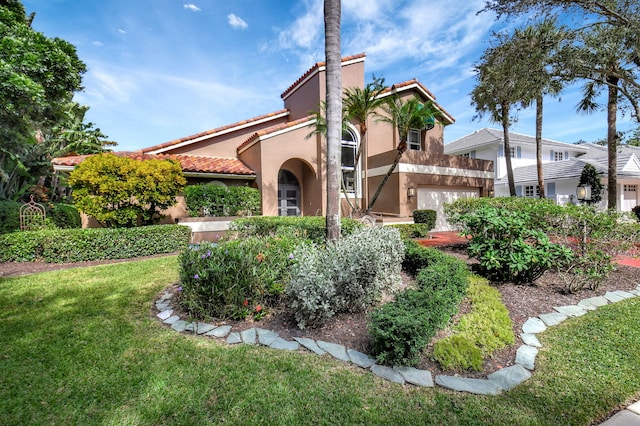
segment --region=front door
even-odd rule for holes
[[[278,182],[278,208],[280,216],[300,216],[300,186],[298,180],[292,172],[283,169],[279,171]]]
[[[300,190],[298,186],[280,184],[278,191],[279,213],[280,216],[300,216]]]

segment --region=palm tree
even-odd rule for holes
[[[510,58],[510,54],[514,49],[514,42],[509,43],[504,37],[498,36],[500,43],[487,49],[482,55],[480,63],[475,66],[478,82],[471,93],[472,105],[476,105],[477,117],[481,117],[487,112],[491,121],[501,123],[503,131],[503,140],[510,197],[515,197],[516,193],[513,173],[509,135],[509,128],[511,123],[517,119],[511,116],[511,107],[522,103],[522,100],[527,98],[522,94],[520,85],[512,76],[517,74],[514,70],[514,64]]]
[[[339,192],[341,177],[341,140],[342,118],[342,96],[341,62],[340,41],[341,17],[341,0],[324,0],[324,7],[326,76],[326,108],[327,140],[326,183],[327,193],[326,230],[327,242],[334,242],[340,239],[340,203]]]
[[[543,112],[543,100],[545,95],[557,96],[563,88],[563,83],[561,79],[553,75],[548,69],[561,47],[562,43],[568,39],[564,28],[556,26],[556,19],[546,19],[535,25],[522,29],[516,29],[513,38],[516,44],[513,61],[524,61],[523,67],[530,71],[526,74],[513,75],[523,87],[526,98],[522,100],[523,106],[528,106],[534,100],[536,107],[536,158],[539,193],[539,198],[545,198],[544,181],[542,163],[542,134]],[[528,54],[522,55],[523,51]]]
[[[367,122],[370,117],[376,115],[376,111],[384,103],[384,99],[379,96],[385,89],[384,79],[373,76],[373,81],[369,83],[362,89],[358,87],[345,89],[345,95],[343,99],[343,107],[345,110],[347,120],[352,120],[358,122],[360,133],[360,143],[356,153],[354,167],[358,167],[359,160],[362,158],[362,167],[363,171],[362,186],[362,197],[361,208],[366,210],[368,201],[368,167]]]
[[[399,97],[395,96],[387,101],[383,107],[387,115],[379,117],[379,121],[388,123],[398,131],[399,140],[396,157],[393,163],[380,183],[366,210],[371,210],[386,183],[398,164],[403,154],[407,148],[407,141],[409,132],[413,129],[433,128],[436,118],[444,123],[444,116],[440,110],[431,102],[422,103],[418,98],[412,98],[403,102]]]

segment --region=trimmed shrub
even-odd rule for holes
[[[414,210],[413,215],[414,223],[419,224],[426,224],[429,230],[434,229],[437,217],[435,210]]]
[[[81,228],[82,225],[80,213],[76,207],[72,205],[61,203],[53,203],[51,208],[47,209],[47,216],[52,218],[55,226],[62,229]]]
[[[318,325],[335,314],[341,312],[360,312],[369,307],[379,299],[383,290],[400,281],[400,268],[405,249],[396,229],[389,228],[373,228],[364,229],[324,248],[316,245],[298,248],[295,254],[296,264],[293,269],[291,281],[287,289],[287,304],[294,314],[299,327]]]
[[[49,263],[75,262],[95,260],[120,259],[174,252],[180,250],[188,244],[191,233],[190,228],[180,225],[158,225],[134,228],[102,229],[66,229],[16,232],[0,236],[0,245],[3,249],[0,253],[0,261],[41,261]]]
[[[413,224],[402,224],[386,225],[397,229],[400,233],[401,238],[406,239],[419,238],[423,238],[427,236],[429,232],[432,228],[428,225],[423,223],[417,223]]]
[[[405,249],[405,256],[402,265],[402,269],[406,272],[414,276],[422,269],[430,265],[443,259],[446,255],[440,251],[434,248],[421,246],[421,245],[414,241],[404,239]]]
[[[263,315],[267,308],[275,306],[284,290],[285,285],[290,279],[290,269],[294,261],[294,252],[300,241],[292,238],[272,237],[252,237],[218,244],[204,243],[185,250],[180,254],[180,273],[182,290],[180,303],[188,312],[199,318],[226,318],[241,319],[253,312]]]
[[[459,304],[465,292],[468,281],[468,273],[464,263],[450,256],[442,254],[442,258],[437,259],[418,273],[418,290],[409,289],[397,295],[395,300],[382,306],[371,313],[368,326],[371,351],[379,363],[394,365],[414,365],[419,361],[420,355],[439,329],[445,327],[458,309]]]
[[[492,355],[496,351],[514,342],[513,326],[508,311],[502,302],[500,294],[495,288],[491,287],[485,279],[475,276],[470,276],[467,297],[471,305],[470,312],[462,316],[459,322],[453,329],[453,334],[436,342],[434,346],[433,357],[446,369],[467,369],[482,370],[482,359]]]
[[[247,186],[232,186],[226,187],[209,184],[201,184],[184,187],[185,200],[190,216],[194,217],[203,216],[212,216],[216,217],[225,216],[246,216],[259,215],[261,211],[261,196],[260,191],[256,188],[251,188]]]
[[[252,236],[269,236],[284,235],[304,239],[308,239],[317,244],[324,244],[326,232],[326,219],[322,216],[309,216],[303,217],[299,216],[295,217],[289,216],[265,216],[261,217],[250,217],[233,220],[230,225],[230,229],[224,239],[246,238]],[[347,218],[341,218],[341,234],[344,238],[365,226],[359,221]]]
[[[395,301],[388,303],[373,311],[369,316],[368,329],[371,353],[376,357],[378,363],[390,365],[415,365],[419,362],[421,352],[428,344],[435,334],[436,330],[431,325],[429,313],[427,308],[429,304],[428,295],[423,292],[415,290],[407,290],[399,295]]]
[[[636,219],[640,222],[640,205],[633,207],[631,211],[635,215]]]

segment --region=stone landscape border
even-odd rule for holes
[[[198,335],[225,339],[226,343],[231,345],[236,344],[263,345],[274,349],[293,351],[303,348],[319,355],[328,354],[341,361],[352,363],[384,379],[401,384],[408,384],[425,387],[434,387],[434,382],[431,371],[408,367],[390,367],[376,364],[375,360],[366,354],[347,348],[343,345],[306,338],[296,338],[292,341],[284,340],[275,332],[260,328],[252,328],[239,332],[232,331],[232,327],[228,325],[217,326],[200,322],[190,322],[175,315],[172,304],[173,294],[167,290],[154,304],[159,312],[156,316],[165,324],[170,325],[172,329],[178,332],[191,332]],[[482,395],[496,395],[509,390],[530,378],[535,366],[535,359],[541,345],[536,335],[543,332],[549,327],[556,325],[571,317],[578,317],[607,304],[640,296],[640,283],[634,290],[606,292],[603,296],[592,297],[581,301],[575,305],[554,307],[555,312],[546,313],[534,318],[529,318],[524,324],[520,336],[524,344],[518,348],[514,365],[500,369],[488,375],[486,379],[467,378],[456,376],[439,375],[435,377],[435,384],[448,389]]]

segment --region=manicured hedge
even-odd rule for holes
[[[185,200],[190,216],[194,217],[203,216],[211,216],[215,217],[228,216],[246,216],[259,215],[261,212],[261,195],[258,189],[245,186],[231,186],[227,187],[208,184],[186,186],[184,190]]]
[[[0,236],[0,262],[13,261],[20,262],[27,261],[41,261],[49,263],[76,262],[83,261],[113,259],[123,259],[177,251],[188,245],[191,233],[190,228],[180,225],[158,225],[134,228],[101,229],[67,229],[15,232]]]
[[[231,222],[229,231],[227,237],[228,239],[243,238],[254,236],[266,236],[287,235],[311,240],[319,245],[325,243],[326,227],[326,222],[325,217],[321,216],[293,217],[266,216],[262,217],[250,217],[237,219]],[[360,229],[364,226],[361,222],[347,218],[341,218],[341,236],[347,236]]]
[[[420,223],[416,223],[412,224],[400,224],[386,225],[397,229],[400,233],[401,238],[405,239],[414,238],[423,238],[427,236],[429,232],[432,228],[428,224]]]
[[[467,288],[469,275],[465,263],[457,259],[428,248],[409,242],[405,247],[407,248],[406,257],[411,250],[413,258],[410,268],[419,270],[417,278],[418,289],[410,289],[398,294],[393,302],[387,303],[371,313],[368,326],[371,351],[379,363],[391,365],[414,365],[419,361],[421,352],[425,349],[438,330],[446,326],[456,312]],[[426,266],[420,267],[420,263]]]
[[[414,241],[404,239],[405,249],[405,257],[403,261],[402,267],[404,271],[414,276],[416,276],[420,270],[428,266],[445,258],[445,254],[435,248],[422,246]]]
[[[426,224],[430,230],[434,229],[436,221],[437,216],[435,210],[414,210],[413,213],[414,223],[419,224]]]

